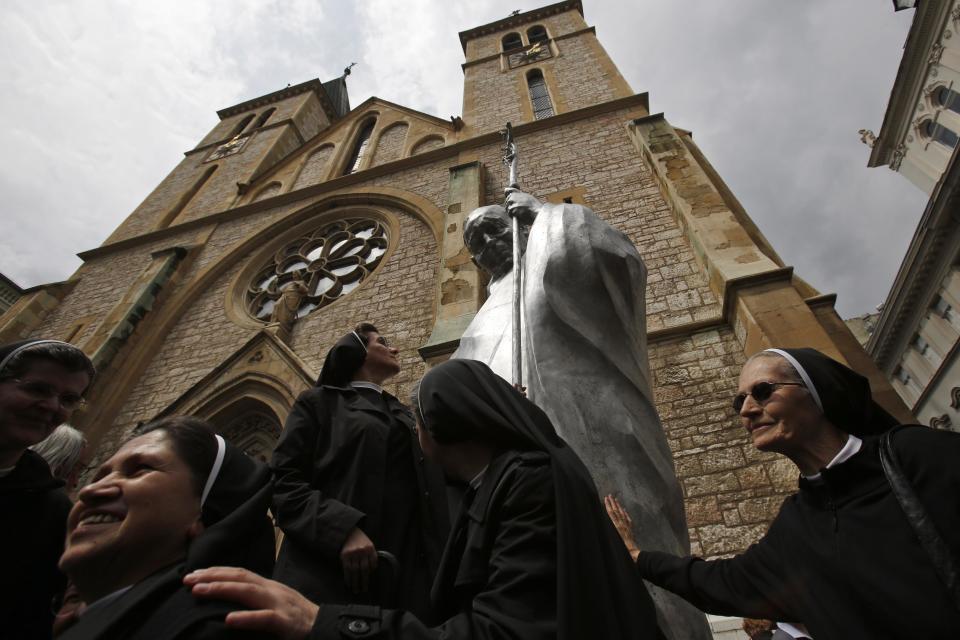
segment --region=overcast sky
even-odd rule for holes
[[[353,106],[373,95],[445,118],[461,113],[463,56],[456,33],[539,5],[500,0],[166,0],[162,2],[71,0],[4,0],[0,9],[0,119],[0,198],[3,226],[0,236],[0,270],[23,287],[65,279],[81,264],[75,253],[97,246],[217,122],[215,110],[306,80],[335,78],[350,61],[358,63],[348,81]],[[670,123],[688,130],[787,263],[822,292],[837,292],[843,317],[868,312],[885,298],[927,198],[921,191],[887,168],[867,169],[868,148],[857,137],[858,128],[879,130],[913,11],[893,12],[890,0],[584,0],[586,19],[636,92],[649,91],[652,112],[664,112]]]

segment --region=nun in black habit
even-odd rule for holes
[[[272,485],[269,469],[226,442],[200,419],[176,416],[149,424],[100,467],[91,483],[82,489],[68,520],[67,546],[60,563],[86,603],[73,624],[58,638],[65,640],[123,639],[128,640],[214,640],[224,638],[263,637],[227,629],[224,620],[228,613],[241,607],[223,601],[195,599],[183,582],[183,576],[195,569],[220,565],[240,566],[257,574],[271,575],[276,541],[268,514]]]
[[[919,426],[897,427],[895,420],[873,401],[867,379],[813,349],[770,349],[752,357],[743,368],[734,405],[756,448],[788,456],[800,469],[799,492],[787,498],[765,536],[739,556],[713,561],[640,550],[636,561],[641,576],[685,598],[705,612],[801,623],[815,640],[862,638],[922,638],[929,640],[960,637],[960,600],[957,588],[956,562],[960,549],[960,435]],[[939,552],[933,554],[919,542],[918,533],[892,489],[878,453],[885,436],[898,466],[941,541]]]
[[[288,417],[270,463],[277,481],[272,508],[284,536],[273,577],[317,602],[370,604],[405,608],[429,619],[429,590],[449,526],[443,478],[438,468],[425,461],[414,434],[414,419],[410,410],[380,386],[399,371],[397,353],[371,324],[364,323],[340,339],[328,352],[317,385],[300,395]],[[388,552],[397,562],[386,563],[377,552]]]
[[[432,627],[408,612],[366,606],[311,604],[280,586],[237,571],[212,569],[190,577],[194,584],[203,583],[206,597],[234,597],[254,609],[264,609],[264,620],[288,620],[289,625],[249,627],[318,640],[352,637],[367,638],[489,640],[497,639],[556,640],[662,638],[652,602],[603,510],[586,466],[556,433],[546,414],[481,362],[457,359],[436,366],[423,377],[418,390],[419,437],[425,453],[440,464],[447,476],[468,485],[432,591],[433,602],[444,623]],[[252,589],[236,588],[244,583]]]

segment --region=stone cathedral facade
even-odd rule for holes
[[[485,297],[485,282],[462,243],[462,221],[474,207],[502,201],[506,180],[499,129],[511,121],[521,153],[521,187],[544,200],[585,204],[633,239],[648,268],[646,322],[656,403],[675,456],[694,552],[707,556],[735,553],[760,536],[797,479],[792,464],[754,450],[729,405],[746,356],[769,345],[814,346],[870,375],[880,401],[907,420],[904,407],[833,309],[834,296],[817,293],[785,265],[693,141],[692,134],[648,109],[648,95],[630,88],[585,19],[580,1],[565,1],[460,32],[464,54],[463,116],[446,120],[374,97],[350,109],[345,77],[326,82],[311,80],[217,111],[220,121],[102,244],[82,253],[83,264],[69,280],[29,289],[0,319],[0,340],[39,336],[70,340],[91,355],[101,373],[77,422],[102,456],[111,452],[139,423],[177,412],[208,418],[219,431],[255,455],[268,455],[296,396],[316,380],[326,350],[359,320],[372,320],[402,351],[403,372],[387,388],[401,398],[429,364],[446,358]]]

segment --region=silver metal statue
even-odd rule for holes
[[[522,359],[521,316],[522,296],[522,269],[514,269],[513,274],[513,305],[512,310],[513,329],[511,340],[513,357],[512,376],[512,381],[518,388],[523,386]],[[503,160],[508,169],[508,184],[510,189],[518,189],[518,164],[519,160],[517,146],[513,136],[511,123],[507,122],[504,133],[506,144]],[[520,226],[518,217],[512,214],[511,218],[513,257],[512,264],[519,264],[521,260]]]
[[[562,436],[585,462],[601,494],[615,493],[633,518],[640,548],[686,554],[689,550],[682,493],[674,472],[672,456],[653,403],[646,346],[645,299],[646,268],[632,241],[581,205],[544,203],[512,186],[506,190],[506,207],[497,205],[478,208],[469,214],[464,225],[464,241],[479,265],[490,273],[489,297],[466,330],[453,357],[482,360],[503,378],[525,381],[528,397],[546,412]],[[704,616],[680,598],[652,586],[651,590],[668,638],[701,640],[711,638]],[[518,328],[523,340],[518,354],[512,336]],[[522,357],[520,376],[511,376],[518,355]]]

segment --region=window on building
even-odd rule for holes
[[[922,130],[925,136],[949,148],[955,148],[960,139],[956,133],[944,126],[931,120],[926,120],[922,126]]]
[[[369,142],[376,120],[371,120],[362,127],[358,136],[344,174],[347,175],[355,172],[360,168],[369,145]]]
[[[536,25],[529,28],[527,32],[528,39],[531,45],[538,42],[547,42],[549,39],[545,28],[541,25]]]
[[[528,86],[532,103],[534,116],[536,120],[543,119],[554,115],[554,111],[542,72],[538,70],[534,70],[527,73]]]
[[[925,339],[918,334],[914,336],[913,345],[921,355],[925,355],[929,349],[929,345]]]
[[[512,32],[503,37],[502,42],[502,47],[504,52],[522,48],[523,46],[522,40],[520,34],[515,32]]]
[[[238,123],[227,137],[232,138],[238,135],[244,131],[248,125],[254,118],[255,114],[250,114],[245,117]]]
[[[904,385],[909,384],[911,377],[909,373],[902,367],[898,366],[894,372],[894,377]]]
[[[952,307],[944,298],[938,295],[931,306],[935,313],[940,316],[949,321],[952,315]]]
[[[934,92],[934,102],[939,106],[944,107],[960,114],[960,94],[946,87],[941,86]]]
[[[257,120],[253,128],[257,129],[265,125],[270,118],[276,110],[276,108],[270,108],[262,114]]]

